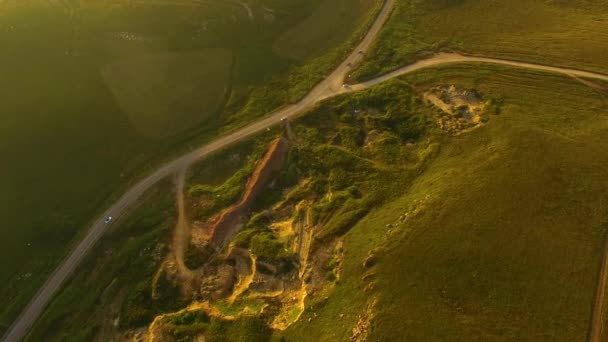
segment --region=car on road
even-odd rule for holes
[[[110,224],[108,223],[112,222],[113,218],[112,216],[108,216],[104,221],[105,224]]]
[[[287,117],[283,117],[279,120],[282,122],[285,122],[287,119]]]
[[[348,89],[351,87],[347,84],[343,84],[342,86],[344,89]]]

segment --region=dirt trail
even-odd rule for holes
[[[92,223],[83,239],[78,242],[67,256],[58,266],[24,309],[3,338],[7,342],[17,341],[21,340],[49,302],[95,244],[108,228],[104,221],[108,216],[113,216],[115,222],[126,213],[129,208],[135,204],[144,193],[160,181],[221,149],[225,148],[264,130],[280,124],[280,119],[284,117],[293,119],[304,114],[322,100],[354,90],[362,90],[407,73],[444,64],[455,63],[492,63],[537,70],[608,81],[607,75],[579,70],[489,58],[463,56],[455,54],[441,54],[426,60],[420,61],[375,79],[355,85],[345,90],[341,85],[351,68],[351,63],[359,61],[363,58],[363,53],[370,48],[380,30],[388,18],[396,0],[387,0],[374,23],[361,43],[343,63],[339,66],[324,80],[312,89],[310,93],[298,103],[281,108],[258,120],[234,132],[216,139],[172,161],[158,167],[126,191],[121,198],[117,201]]]
[[[312,238],[312,232],[313,230],[311,226],[312,205],[306,202],[305,213],[305,217],[299,221],[298,252],[299,261],[300,265],[299,276],[301,280],[308,267],[308,260]]]
[[[180,170],[176,176],[176,189],[177,219],[177,223],[174,232],[172,247],[173,256],[180,276],[189,280],[193,278],[194,274],[185,264],[184,257],[186,248],[188,247],[190,236],[190,226],[187,220],[185,209],[184,189],[185,185],[186,167],[185,169]]]
[[[605,243],[603,259],[598,277],[598,281],[594,305],[589,336],[589,342],[600,342],[608,340],[608,327],[603,327],[603,323],[607,309],[604,304],[608,301],[606,297],[608,282],[608,237],[607,235]]]

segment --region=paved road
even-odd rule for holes
[[[193,163],[221,149],[278,124],[283,117],[294,118],[305,113],[321,100],[352,91],[365,89],[396,77],[419,70],[446,64],[461,63],[490,63],[563,74],[567,75],[608,81],[608,75],[573,69],[490,58],[464,56],[456,54],[439,54],[428,59],[417,62],[372,80],[343,88],[342,83],[345,77],[351,71],[351,66],[362,60],[365,52],[369,50],[378,33],[386,21],[396,0],[387,0],[378,17],[358,47],[338,68],[298,103],[279,109],[268,116],[228,135],[211,142],[179,158],[160,167],[131,188],[91,226],[87,234],[65,260],[59,266],[31,301],[4,337],[6,341],[20,341],[57,291],[108,227],[103,222],[105,217],[112,216],[116,219],[120,217],[149,189],[161,180],[186,168]]]
[[[189,280],[193,278],[193,272],[186,266],[184,258],[186,247],[188,245],[190,234],[190,225],[187,219],[186,215],[184,191],[186,173],[187,169],[185,168],[177,172],[176,181],[176,188],[177,222],[174,231],[172,250],[173,255],[179,275],[185,279],[183,280]]]

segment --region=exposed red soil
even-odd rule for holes
[[[237,231],[240,223],[244,215],[250,208],[255,198],[277,175],[281,170],[287,158],[289,148],[289,144],[285,138],[281,137],[272,142],[268,150],[262,159],[257,165],[247,184],[239,202],[225,210],[212,220],[210,229],[211,235],[210,241],[212,245],[219,247],[225,244]]]

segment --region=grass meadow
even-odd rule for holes
[[[140,287],[150,288],[151,280],[168,248],[168,242],[175,223],[175,213],[173,185],[170,181],[165,181],[144,195],[141,205],[132,212],[126,219],[111,230],[102,239],[92,254],[87,257],[75,275],[70,279],[35,325],[26,340],[33,341],[42,341],[74,340],[86,341],[100,335],[101,339],[110,339],[118,327],[113,325],[113,317],[122,316],[123,321],[127,320],[126,307],[123,303]],[[148,303],[147,308],[153,315],[160,309]],[[163,310],[171,309],[171,305],[182,305],[177,301],[171,304],[163,303]]]
[[[434,0],[428,1],[406,0],[399,1],[391,18],[382,32],[378,41],[367,62],[354,73],[353,77],[363,79],[392,70],[423,57],[429,53],[445,50],[463,53],[561,66],[565,66],[608,73],[605,56],[608,51],[608,6],[606,2],[590,0],[562,1],[533,0],[495,1],[471,0]]]

